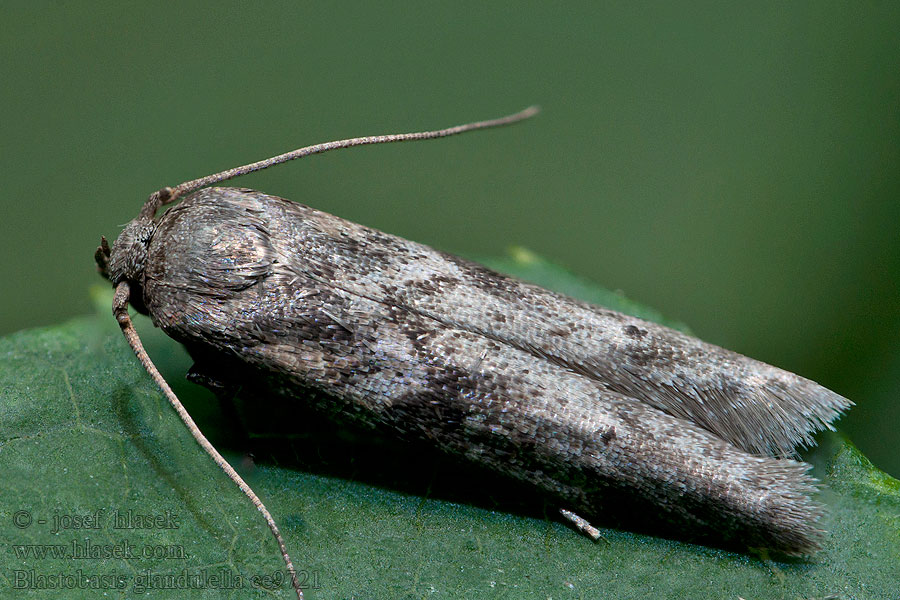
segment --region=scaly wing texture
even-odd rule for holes
[[[174,338],[194,347],[200,342],[232,365],[248,365],[258,386],[269,392],[294,397],[312,389],[322,406],[421,440],[531,483],[588,517],[600,514],[609,493],[627,493],[668,520],[708,534],[792,553],[809,552],[819,544],[821,507],[809,498],[813,484],[803,463],[752,455],[745,451],[787,452],[847,406],[843,399],[809,381],[661,327],[554,294],[425,247],[287,201],[248,190],[213,188],[199,191],[162,216],[151,243],[144,287],[146,303],[154,322]]]
[[[474,263],[291,202],[282,208],[285,217],[305,223],[296,229],[299,270],[323,277],[352,294],[370,297],[455,327],[493,338],[597,381],[606,388],[640,400],[671,415],[686,419],[749,452],[790,457],[798,445],[811,445],[813,432],[828,427],[851,402],[810,380],[653,323],[578,301],[491,271]]]

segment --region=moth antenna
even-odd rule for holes
[[[173,188],[163,188],[150,196],[141,211],[141,216],[151,220],[159,208],[176,200],[183,195],[203,187],[296,159],[333,150],[355,146],[396,142],[424,140],[451,136],[470,131],[508,125],[530,118],[539,112],[539,107],[531,106],[517,113],[498,118],[459,125],[439,130],[349,138],[308,146],[256,162],[226,170],[221,172],[185,182]]]
[[[279,546],[285,564],[290,576],[292,585],[296,592],[298,600],[303,600],[303,595],[294,566],[288,554],[285,543],[271,514],[257,495],[205,437],[156,367],[146,352],[129,316],[127,308],[131,289],[126,281],[118,284],[115,290],[113,304],[113,312],[126,339],[140,362],[166,397],[196,441],[251,501],[264,517]]]

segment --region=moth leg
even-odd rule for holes
[[[563,517],[569,521],[581,532],[591,538],[595,542],[601,539],[607,541],[596,527],[592,526],[587,520],[573,512],[562,508],[559,508],[560,512]]]
[[[235,400],[241,386],[221,376],[220,372],[208,367],[201,361],[196,361],[186,373],[186,379],[191,382],[202,386],[213,392],[219,402],[220,408],[229,426],[239,437],[239,442],[249,443],[249,436],[247,432],[247,427],[236,407]]]
[[[236,396],[239,386],[226,380],[213,370],[207,367],[202,362],[195,362],[190,368],[186,375],[186,379],[191,382],[207,388],[218,397],[233,398]]]

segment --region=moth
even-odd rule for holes
[[[302,597],[286,547],[273,519],[261,501],[199,431],[143,349],[128,315],[129,302],[171,337],[185,345],[196,363],[191,370],[215,390],[237,381],[264,396],[304,399],[321,409],[388,430],[405,439],[423,441],[534,486],[582,530],[597,535],[588,520],[602,513],[606,499],[619,496],[679,527],[792,555],[811,553],[821,544],[823,508],[811,498],[816,483],[807,473],[809,466],[792,458],[796,447],[813,444],[812,434],[833,422],[852,403],[814,382],[668,328],[555,293],[417,243],[356,224],[303,205],[248,189],[207,186],[302,156],[359,145],[434,138],[518,122],[537,112],[531,108],[511,116],[434,131],[347,139],[312,146],[154,192],[111,247],[103,237],[95,257],[100,271],[115,287],[113,311],[133,350],[202,446],[259,508],[276,538],[298,594]],[[157,217],[161,207],[184,198]]]

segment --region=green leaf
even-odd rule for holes
[[[832,434],[809,457],[823,481],[822,498],[830,508],[825,548],[811,559],[786,562],[612,529],[602,530],[607,541],[595,544],[558,520],[526,487],[517,487],[471,467],[358,431],[324,423],[298,406],[238,403],[236,423],[206,391],[181,379],[191,362],[182,349],[143,320],[138,323],[148,349],[204,431],[257,491],[280,525],[297,568],[305,578],[307,598],[786,598],[896,598],[900,571],[900,482],[876,470],[847,440]],[[24,331],[0,341],[0,597],[81,598],[140,597],[140,583],[171,588],[155,591],[155,598],[288,598],[293,595],[286,581],[268,590],[252,584],[252,578],[284,576],[279,552],[259,513],[197,446],[130,352],[109,312],[111,293],[97,294],[101,313],[49,328]],[[607,293],[535,258],[494,265],[593,302]],[[29,554],[49,544],[111,555],[76,559]],[[161,520],[144,529],[116,529],[112,517],[129,513]],[[54,518],[83,528],[54,529]],[[138,553],[126,559],[114,554],[117,550]],[[242,439],[246,426],[255,434]]]

